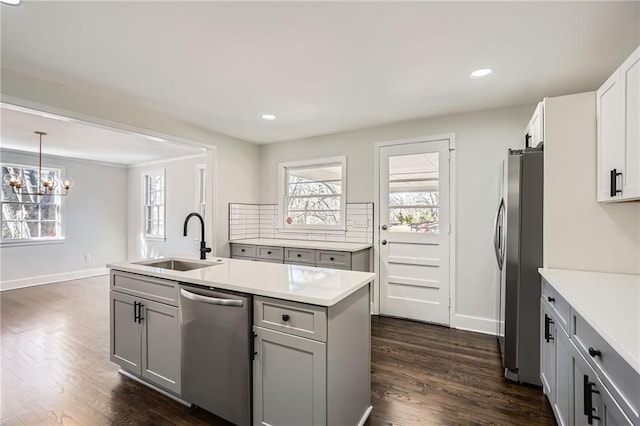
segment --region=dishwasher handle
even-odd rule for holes
[[[235,307],[242,307],[244,303],[243,300],[217,298],[205,296],[193,293],[184,289],[180,289],[180,294],[184,297],[190,300],[200,302],[216,305],[230,306]]]

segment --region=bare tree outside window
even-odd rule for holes
[[[23,195],[15,192],[11,186],[3,181],[2,186],[1,201],[2,241],[61,239],[61,215],[60,211],[61,197],[55,195],[39,196],[34,194],[30,195]],[[42,168],[42,176],[39,176],[37,167],[2,164],[2,176],[9,174],[16,174],[23,183],[24,191],[33,193],[38,191],[40,178],[52,178],[55,182],[59,182],[61,174],[59,169]]]
[[[285,183],[284,212],[286,225],[296,227],[337,227],[342,225],[344,220],[342,216],[344,211],[343,186],[343,162],[337,163],[320,164],[311,166],[285,167],[284,174]]]

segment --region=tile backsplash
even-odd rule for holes
[[[254,238],[268,238],[304,240],[334,241],[338,242],[373,243],[373,203],[346,203],[346,231],[297,232],[285,231],[279,228],[278,211],[278,206],[274,204],[249,204],[229,203],[229,240],[231,241]]]

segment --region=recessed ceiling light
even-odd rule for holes
[[[275,115],[271,114],[263,114],[261,117],[262,119],[270,121],[275,120],[277,117]]]
[[[21,2],[21,0],[0,0],[1,3],[14,6],[19,5]]]
[[[481,68],[473,71],[470,76],[472,78],[481,78],[490,76],[493,72],[494,71],[490,68]]]

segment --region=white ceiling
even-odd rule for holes
[[[39,149],[39,137],[33,131],[43,131],[49,134],[43,137],[42,151],[44,155],[52,155],[117,164],[132,165],[166,159],[201,154],[205,151],[201,148],[196,148],[165,141],[151,140],[145,136],[126,133],[102,128],[75,121],[63,120],[27,112],[21,108],[15,109],[3,105],[0,109],[1,148],[38,153]]]
[[[295,139],[414,118],[530,103],[542,98],[596,89],[640,42],[640,2],[202,2],[24,2],[20,7],[2,6],[2,65],[13,70],[83,88],[96,86],[167,112],[201,126],[246,140],[262,143]],[[496,69],[492,77],[478,81],[468,78],[473,69],[486,66]],[[265,122],[259,115],[269,112],[278,115],[277,121]]]

